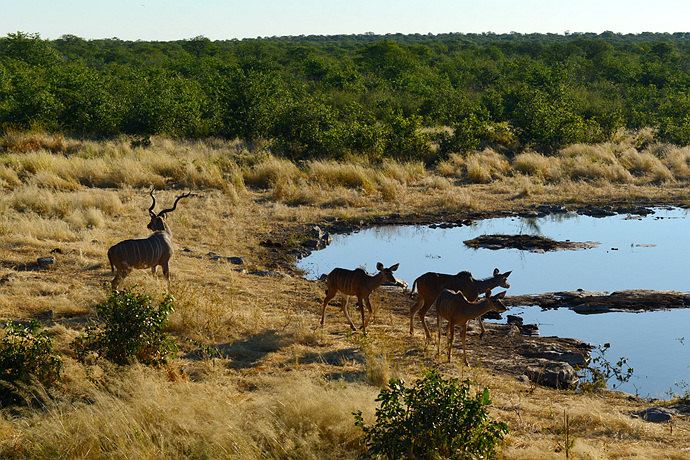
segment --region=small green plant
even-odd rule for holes
[[[135,360],[145,364],[162,364],[178,350],[173,339],[163,331],[168,315],[174,310],[174,298],[167,294],[157,307],[153,305],[152,300],[149,296],[126,291],[113,291],[106,301],[96,307],[99,324],[89,327],[86,333],[75,340],[74,345],[77,355],[82,361],[92,352],[117,364],[127,364]]]
[[[614,389],[630,380],[634,373],[634,369],[628,365],[628,359],[624,357],[619,358],[616,363],[612,363],[606,356],[606,352],[610,347],[610,343],[604,343],[595,349],[596,356],[593,357],[591,363],[586,367],[582,369],[582,380],[579,387],[583,391],[595,391],[607,388],[609,381],[613,378],[617,382],[611,386]]]
[[[490,420],[485,407],[491,404],[489,390],[485,389],[480,393],[471,396],[469,380],[461,382],[457,379],[444,379],[436,370],[431,370],[408,389],[401,380],[391,380],[388,388],[381,390],[377,399],[381,405],[376,411],[376,422],[370,426],[365,426],[361,411],[354,413],[356,425],[364,430],[364,438],[369,454],[391,459],[406,458],[489,458],[494,456],[496,446],[508,431],[507,424]]]
[[[572,436],[570,428],[570,421],[569,416],[564,409],[563,424],[562,432],[563,436],[563,441],[557,443],[556,452],[564,452],[566,459],[574,458],[573,453],[575,442],[575,438]]]
[[[51,338],[41,329],[41,325],[33,319],[29,324],[21,324],[9,321],[4,328],[4,334],[0,343],[0,404],[5,405],[27,402],[31,399],[25,393],[35,382],[46,388],[51,386],[59,381],[62,368],[62,361],[53,350]]]

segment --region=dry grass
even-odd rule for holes
[[[448,211],[525,209],[541,203],[576,203],[643,200],[670,203],[686,201],[690,171],[689,148],[657,145],[644,140],[589,147],[576,145],[551,158],[529,151],[510,160],[492,151],[452,157],[432,171],[417,163],[358,163],[310,162],[299,166],[247,148],[237,141],[175,142],[154,137],[152,147],[132,149],[126,139],[100,143],[38,137],[25,142],[14,132],[0,161],[0,280],[0,319],[33,317],[51,311],[57,323],[49,329],[66,361],[65,381],[47,408],[0,415],[0,458],[357,458],[361,453],[361,432],[353,425],[352,411],[361,409],[370,423],[377,393],[390,377],[416,378],[424,367],[438,365],[420,337],[409,337],[406,331],[407,296],[388,293],[371,298],[375,305],[386,306],[371,325],[366,342],[350,333],[337,309],[331,307],[326,328],[317,326],[324,285],[302,279],[285,264],[284,251],[261,247],[261,240],[290,241],[307,225],[335,219],[360,221],[395,212],[408,216]],[[178,300],[168,328],[182,348],[180,354],[167,368],[149,369],[137,366],[118,370],[102,364],[85,366],[73,360],[69,343],[80,333],[95,304],[105,299],[111,275],[104,256],[108,247],[119,240],[146,235],[149,181],[160,187],[159,202],[166,207],[184,186],[194,189],[197,196],[181,202],[169,219],[177,250],[171,265],[172,293]],[[467,377],[492,390],[492,415],[509,423],[512,432],[502,450],[506,458],[563,458],[555,449],[562,436],[559,418],[566,409],[571,416],[576,454],[584,458],[685,456],[690,423],[679,419],[671,434],[666,426],[650,425],[629,416],[644,404],[614,395],[585,396],[531,387],[484,369],[440,365],[445,374]],[[158,296],[166,288],[163,278],[140,269],[129,276],[124,284]],[[245,258],[244,270],[278,270],[288,276],[259,276],[240,271],[230,263],[210,260],[208,252]],[[35,271],[26,267],[53,249],[60,249],[54,269]]]

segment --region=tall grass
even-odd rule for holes
[[[42,414],[14,423],[22,426],[21,434],[5,439],[0,446],[2,458],[297,458],[316,459],[326,457],[353,458],[361,433],[352,421],[352,411],[363,408],[368,416],[373,412],[374,388],[360,385],[325,384],[305,377],[268,377],[255,380],[257,390],[248,397],[231,385],[214,379],[197,382],[177,378],[170,382],[163,374],[136,366],[104,384],[90,386],[87,396],[89,403],[59,403]]]

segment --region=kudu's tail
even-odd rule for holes
[[[414,281],[411,289],[409,294],[411,298],[414,297],[415,292],[417,283],[417,282],[416,278],[415,281]]]

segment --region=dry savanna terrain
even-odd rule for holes
[[[472,379],[477,389],[490,388],[492,397],[491,416],[508,423],[510,431],[499,451],[503,458],[565,458],[563,413],[569,416],[569,435],[575,439],[571,454],[578,458],[689,458],[690,420],[677,418],[672,425],[647,423],[630,415],[648,406],[647,402],[613,392],[579,394],[534,386],[492,369],[490,360],[473,357],[473,350],[491,343],[491,330],[480,344],[476,330],[469,335],[469,370],[459,358],[450,365],[439,360],[418,326],[415,336],[408,335],[407,313],[412,300],[399,290],[376,291],[371,299],[378,312],[366,335],[351,332],[335,301],[328,310],[324,329],[318,325],[325,284],[301,278],[289,250],[299,246],[309,226],[335,221],[358,222],[394,214],[410,219],[440,215],[461,217],[467,213],[523,210],[539,204],[689,204],[690,148],[655,143],[651,132],[621,133],[613,143],[569,146],[550,158],[531,151],[510,158],[490,150],[452,156],[434,167],[389,161],[374,165],[354,157],[349,162],[313,161],[297,164],[269,155],[262,146],[222,140],[187,142],[154,137],[150,146],[133,148],[129,140],[81,141],[37,133],[7,133],[0,142],[0,320],[41,318],[64,361],[63,381],[35,406],[0,411],[0,458],[357,458],[363,451],[361,430],[355,426],[352,411],[362,410],[366,421],[372,422],[378,392],[391,376],[413,381],[427,368],[438,368],[446,375]],[[160,206],[168,206],[181,191],[192,190],[196,195],[180,202],[168,220],[176,245],[170,291],[177,300],[167,328],[181,348],[176,358],[164,366],[116,366],[102,360],[80,364],[70,344],[84,329],[98,304],[107,299],[111,278],[106,249],[122,239],[146,236],[150,186],[156,187]],[[138,269],[123,284],[161,299],[167,286],[161,275]],[[209,257],[208,252],[244,258],[243,272],[231,263]],[[34,261],[53,252],[57,262],[49,269],[36,269]],[[259,244],[269,239],[283,246],[277,248]],[[362,253],[362,263],[375,264]],[[398,261],[392,253],[386,266]]]

